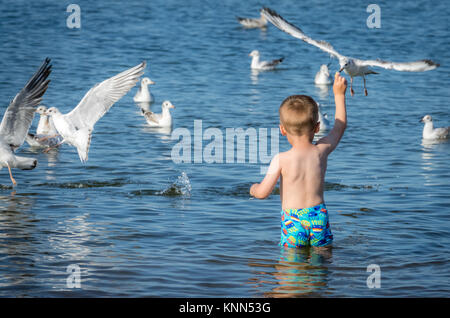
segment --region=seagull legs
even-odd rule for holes
[[[63,144],[65,140],[62,140],[62,141],[54,146],[48,146],[45,150],[44,148],[43,153],[48,153],[50,150],[58,148],[59,146]]]
[[[17,184],[17,182],[15,180],[12,175],[11,169],[9,164],[7,162],[7,165],[11,181],[12,181],[14,188]]]
[[[365,96],[368,96],[368,92],[366,88],[366,81],[365,76],[363,76],[364,86],[364,90]]]
[[[354,95],[354,91],[352,86],[353,82],[353,77],[351,77],[350,80],[350,90],[352,98]]]
[[[54,134],[56,135],[51,135],[42,137],[37,140],[40,142],[42,142],[51,138],[54,138],[58,136],[58,134]]]

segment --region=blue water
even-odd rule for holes
[[[261,202],[248,196],[249,185],[262,179],[260,163],[175,163],[170,154],[179,140],[171,140],[170,134],[149,129],[132,98],[138,88],[134,88],[96,124],[87,164],[82,165],[74,148],[66,145],[45,155],[24,145],[18,153],[38,158],[38,167],[31,171],[13,170],[18,186],[13,189],[6,168],[0,173],[0,296],[13,297],[93,296],[230,297],[371,297],[445,297],[449,295],[450,191],[449,142],[423,144],[421,117],[430,113],[439,127],[450,125],[448,102],[450,98],[449,8],[445,1],[377,2],[381,9],[381,29],[369,29],[366,25],[368,1],[268,1],[264,2],[313,37],[329,41],[340,53],[365,59],[380,58],[397,61],[429,58],[442,64],[440,68],[426,73],[404,73],[377,69],[381,74],[367,77],[368,96],[364,97],[361,77],[354,80],[355,97],[348,97],[348,130],[329,160],[325,196],[335,241],[330,254],[308,250],[285,250],[279,247],[279,192]],[[72,2],[44,1],[17,1],[0,4],[0,25],[2,45],[0,52],[0,79],[1,113],[47,55],[52,59],[53,69],[50,85],[42,104],[57,107],[64,113],[70,111],[93,85],[146,59],[146,75],[157,83],[151,88],[156,100],[151,109],[159,113],[161,103],[167,99],[173,103],[174,129],[187,128],[194,138],[194,120],[202,120],[203,129],[216,128],[225,135],[226,128],[277,128],[279,103],[288,95],[302,93],[312,95],[332,118],[334,111],[332,92],[315,87],[313,79],[321,64],[331,63],[331,72],[338,70],[337,60],[269,25],[268,30],[245,30],[238,25],[234,16],[259,16],[260,1],[77,1],[81,9],[81,29],[68,29],[66,7]],[[251,74],[249,52],[259,48],[263,59],[286,57],[278,71]],[[381,288],[367,288],[369,264],[379,264]],[[80,269],[80,288],[69,288],[67,266],[74,265]],[[280,152],[289,149],[287,141],[280,135]],[[36,117],[31,132],[38,125]]]

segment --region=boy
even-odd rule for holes
[[[280,176],[280,196],[282,204],[281,219],[281,245],[291,247],[301,247],[309,245],[316,247],[322,247],[330,245],[333,239],[328,222],[328,214],[323,197],[325,176],[328,156],[336,147],[344,133],[347,123],[345,96],[347,85],[346,79],[336,72],[333,88],[336,108],[334,127],[328,135],[318,140],[316,144],[312,143],[315,133],[319,132],[320,124],[318,120],[318,107],[316,103],[310,96],[298,95],[291,96],[284,100],[279,109],[281,134],[287,138],[292,147],[289,151],[277,154],[272,160],[266,175],[261,183],[251,185],[250,194],[256,198],[263,199],[270,195]]]

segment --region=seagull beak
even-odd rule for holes
[[[151,82],[149,84],[153,85],[157,84],[153,81],[149,81]]]
[[[174,105],[171,105],[170,109],[171,108],[175,109],[175,106]]]
[[[424,122],[423,118],[422,118],[418,121],[420,122]]]
[[[344,67],[341,67],[339,71],[339,73],[343,71],[344,69]]]

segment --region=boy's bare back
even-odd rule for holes
[[[333,88],[336,106],[335,123],[333,128],[328,135],[322,138],[315,144],[312,143],[314,134],[318,132],[320,127],[318,125],[309,133],[300,135],[289,133],[284,126],[280,123],[280,130],[282,135],[286,136],[292,147],[289,151],[280,153],[273,158],[266,176],[260,184],[254,184],[249,192],[257,198],[266,198],[273,190],[279,177],[280,179],[280,196],[283,210],[305,208],[315,206],[324,202],[323,194],[324,190],[324,180],[327,167],[327,163],[328,155],[335,149],[341,138],[345,130],[347,121],[346,118],[345,93],[347,85],[345,79],[336,72]]]

